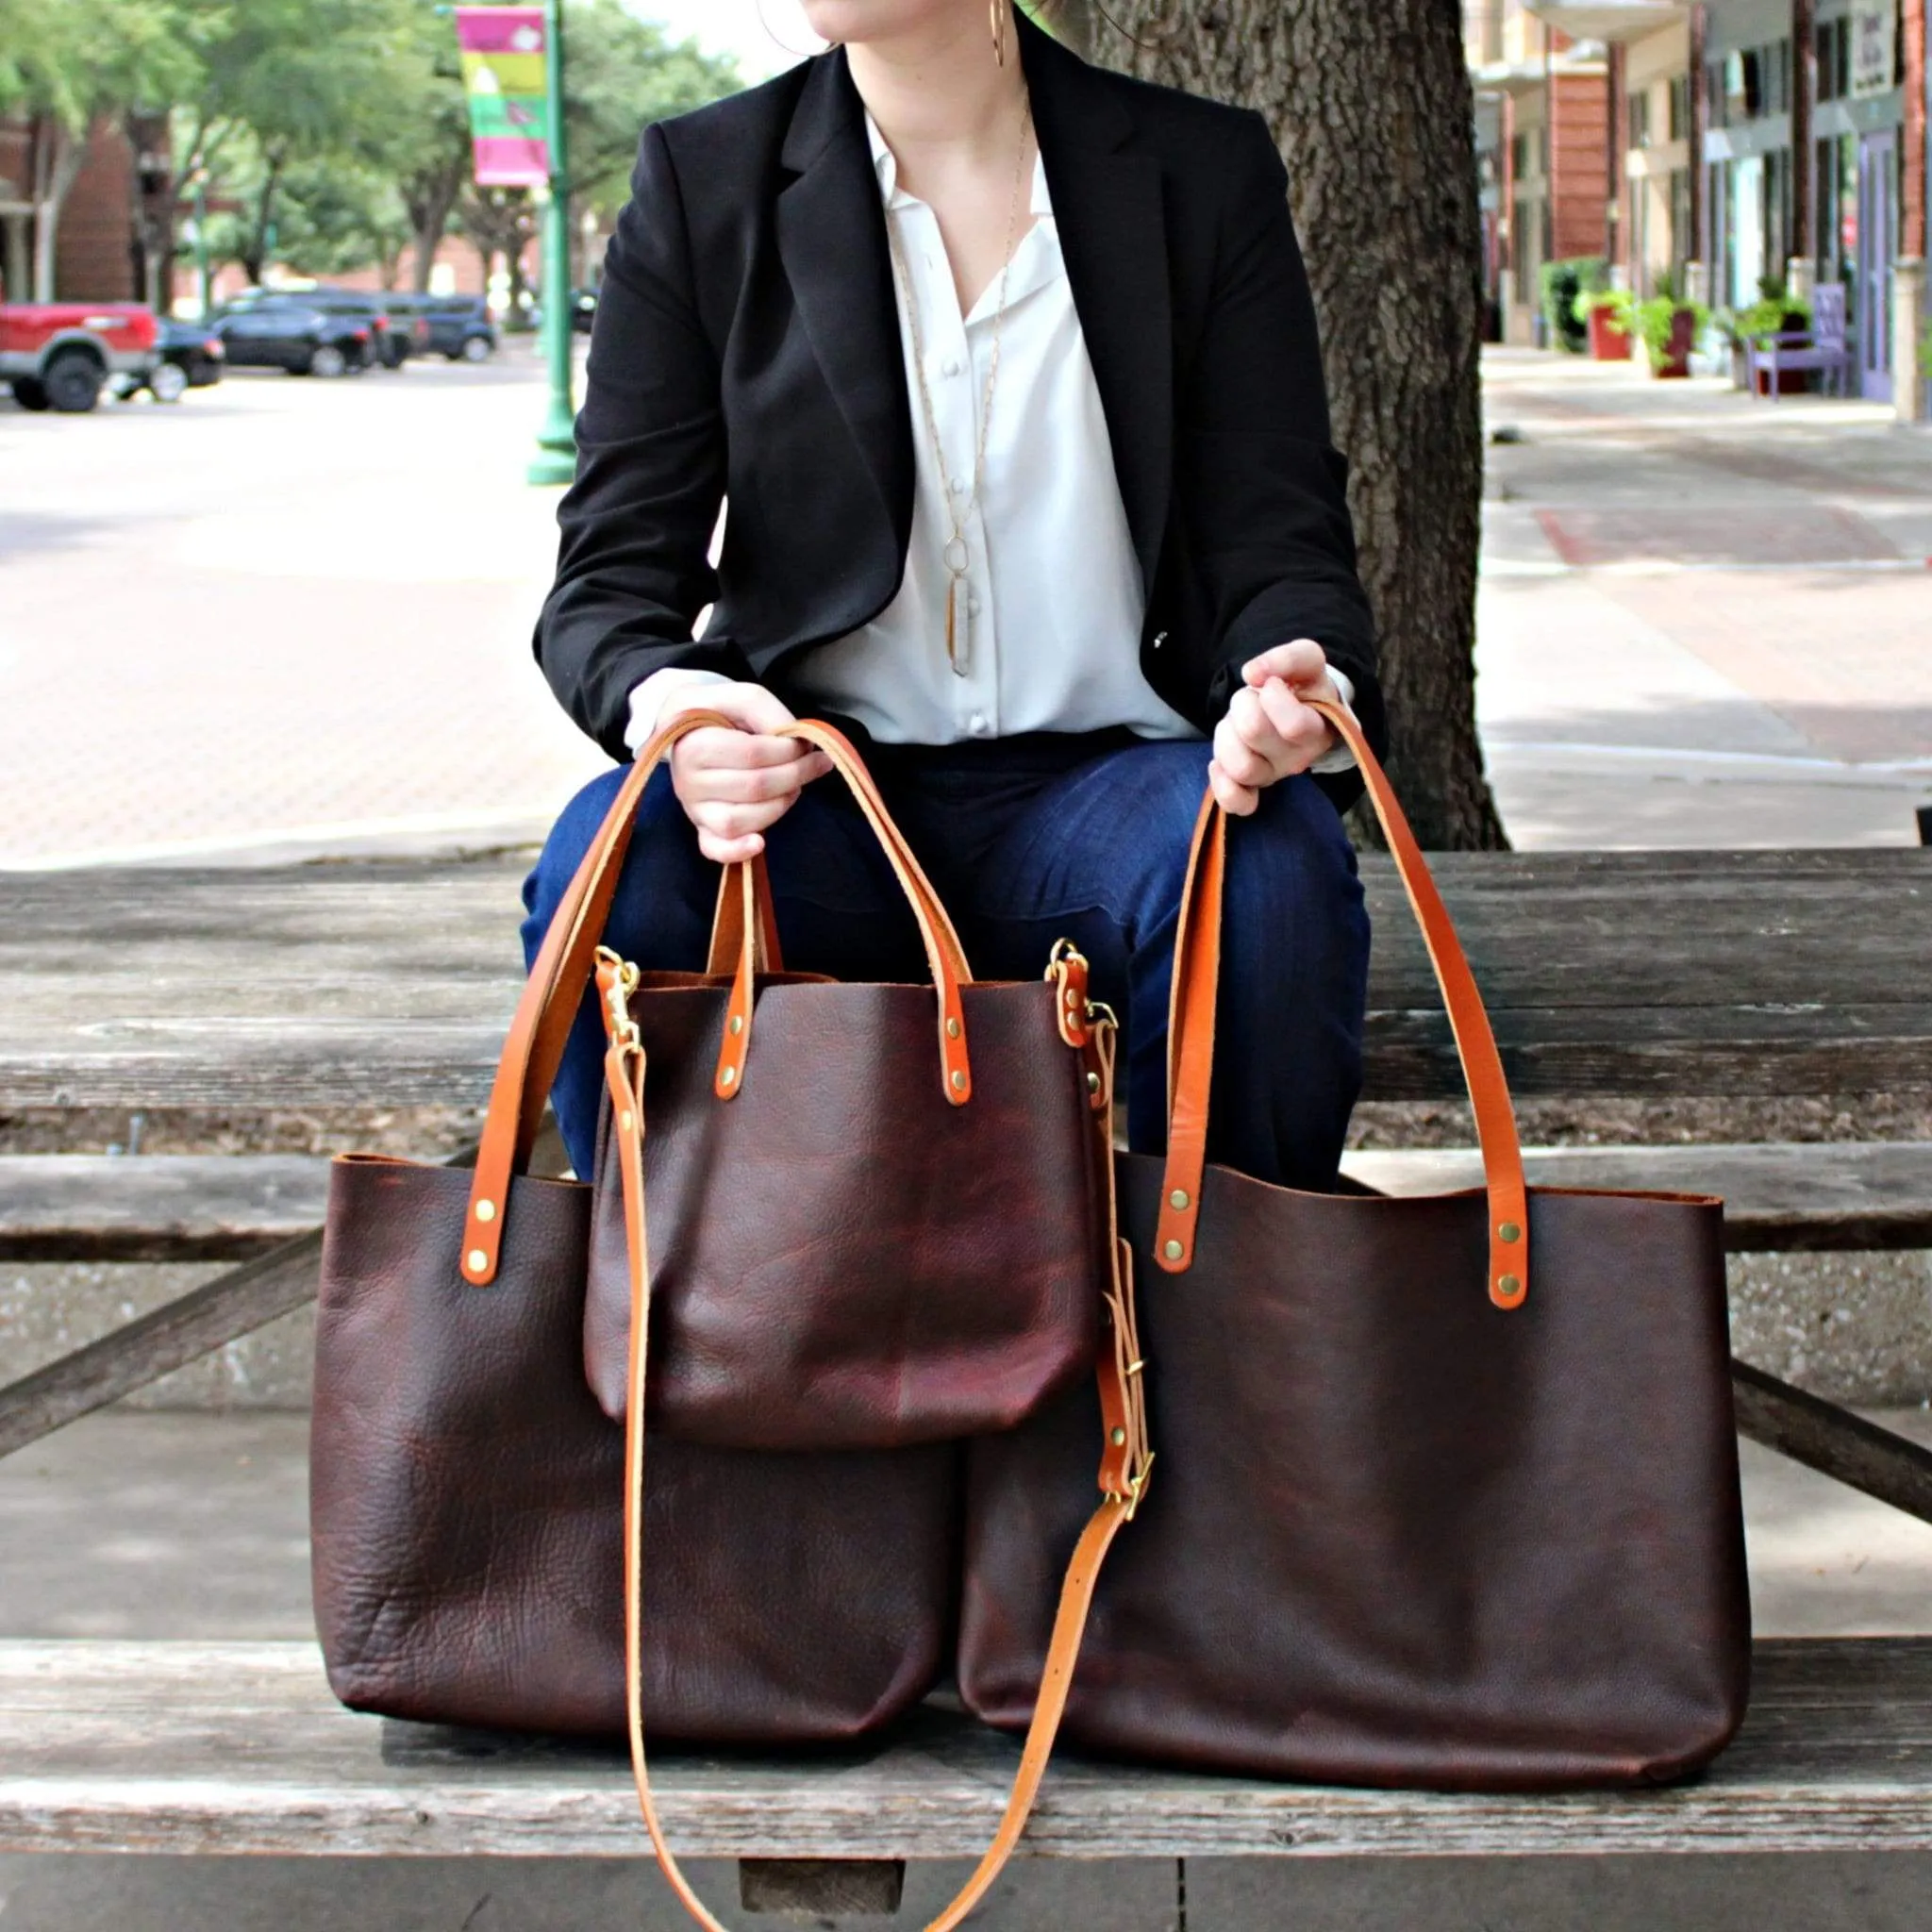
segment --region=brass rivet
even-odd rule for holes
[[[1177,1210],[1184,1210],[1189,1208],[1191,1198],[1186,1190],[1176,1189],[1169,1196],[1171,1207]]]
[[[1170,1240],[1164,1244],[1163,1253],[1165,1257],[1171,1260],[1181,1258],[1185,1252],[1184,1243],[1177,1240]]]
[[[634,1125],[634,1115],[628,1110],[622,1115],[621,1125],[623,1130],[626,1132],[631,1131]]]
[[[728,1087],[734,1084],[737,1075],[735,1067],[726,1066],[722,1071],[720,1076],[721,1084]]]
[[[480,1222],[488,1223],[494,1219],[496,1208],[492,1201],[486,1199],[478,1202],[475,1208],[475,1218]]]
[[[1126,1433],[1124,1428],[1116,1426],[1110,1430],[1109,1439],[1113,1445],[1118,1446],[1125,1445],[1126,1438]]]
[[[488,1268],[489,1257],[484,1250],[478,1249],[471,1252],[468,1257],[468,1263],[472,1272],[480,1274]]]
[[[964,1091],[967,1082],[967,1076],[963,1071],[956,1070],[951,1074],[951,1085],[955,1091]]]
[[[1077,1008],[1080,1003],[1080,995],[1078,990],[1070,986],[1066,989],[1065,1001],[1069,1008]]]
[[[949,1038],[957,1040],[960,1036],[961,1028],[958,1019],[955,1017],[947,1019],[945,1030]]]
[[[1101,1091],[1102,1084],[1101,1076],[1096,1073],[1089,1072],[1086,1077],[1088,1090],[1091,1094],[1097,1094]]]
[[[1519,1277],[1513,1274],[1505,1274],[1499,1278],[1497,1286],[1500,1292],[1507,1297],[1515,1297],[1521,1290],[1521,1283]]]
[[[1506,1222],[1500,1225],[1498,1232],[1501,1240],[1507,1243],[1513,1243],[1521,1240],[1521,1227],[1513,1222]]]
[[[731,1034],[736,1035],[742,1033],[744,1024],[743,1017],[740,1015],[733,1015],[729,1022],[729,1030]]]

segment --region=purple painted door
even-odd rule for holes
[[[1896,227],[1896,131],[1887,131],[1865,136],[1859,142],[1858,175],[1857,329],[1859,391],[1868,399],[1890,402],[1892,391],[1891,315],[1891,275]]]

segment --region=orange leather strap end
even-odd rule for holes
[[[1489,1212],[1488,1294],[1498,1308],[1516,1309],[1528,1294],[1530,1242],[1528,1198],[1513,1105],[1481,994],[1427,864],[1391,785],[1351,713],[1324,701],[1311,701],[1355,755],[1441,990],[1472,1103],[1484,1162]],[[1155,1257],[1169,1272],[1183,1272],[1191,1261],[1205,1158],[1219,972],[1226,838],[1224,816],[1209,792],[1197,823],[1177,934],[1170,1021],[1170,1136]]]

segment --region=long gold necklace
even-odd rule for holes
[[[956,490],[948,472],[926,373],[918,302],[895,224],[888,213],[887,225],[890,247],[908,321],[914,368],[924,418],[939,474],[950,531],[941,556],[948,575],[945,617],[945,644],[948,662],[957,676],[968,675],[967,653],[961,649],[958,607],[965,594],[971,558],[964,526],[979,502],[989,431],[999,369],[1001,341],[1022,189],[1027,177],[1031,115],[1030,95],[1025,98],[987,375],[979,415],[972,485],[964,498]]]

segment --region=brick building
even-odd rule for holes
[[[143,217],[139,157],[122,128],[103,126],[94,131],[79,172],[62,208],[57,233],[55,292],[60,298],[115,300],[145,299],[142,225]],[[31,293],[37,215],[32,200],[37,143],[45,140],[46,129],[26,119],[0,117],[0,270],[8,294],[21,299]]]
[[[1496,287],[1513,268],[1516,302],[1534,301],[1534,263],[1567,252],[1607,256],[1620,278],[1641,293],[1693,283],[1719,308],[1749,307],[1767,284],[1842,283],[1848,294],[1859,393],[1890,398],[1901,379],[1915,388],[1907,331],[1924,328],[1924,308],[1915,299],[1927,249],[1928,94],[1926,0],[1474,0],[1465,7],[1466,38],[1478,92],[1479,143],[1488,142],[1484,187]],[[1609,196],[1598,238],[1578,248],[1589,224],[1541,225],[1538,128],[1553,125],[1573,153],[1581,147],[1582,109],[1570,99],[1587,77],[1600,90],[1602,124],[1610,131]],[[1515,340],[1530,340],[1529,319],[1510,304]]]

